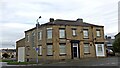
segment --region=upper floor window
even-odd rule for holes
[[[42,40],[42,31],[38,32],[38,39],[41,40]]]
[[[32,46],[33,47],[35,47],[35,43],[34,45],[35,41],[34,39],[35,37],[35,33],[33,31],[31,39],[32,41],[31,40]]]
[[[52,46],[52,44],[47,44],[47,55],[53,55]]]
[[[66,45],[64,44],[59,44],[60,52],[59,50],[60,54],[61,55],[66,54]]]
[[[101,36],[100,31],[100,29],[96,29],[96,36],[99,37]]]
[[[34,40],[35,34],[33,31],[32,36],[33,41]]]
[[[47,39],[52,39],[52,28],[47,28]]]
[[[29,35],[26,35],[26,39],[28,43],[29,41]]]
[[[84,38],[88,38],[88,29],[85,29],[83,30]]]
[[[65,29],[59,29],[59,38],[65,38]]]
[[[76,33],[76,29],[74,27],[72,30],[72,35],[74,36],[78,35]]]

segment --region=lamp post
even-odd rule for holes
[[[36,33],[37,31],[37,41],[36,45],[37,43],[36,52],[36,61],[38,64],[38,49],[39,51],[38,44],[38,33],[39,21],[38,21],[41,17],[40,15],[39,18],[35,21],[37,22],[36,26],[37,30]]]

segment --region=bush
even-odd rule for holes
[[[120,53],[120,37],[116,38],[113,44],[113,47],[115,51],[116,52]]]

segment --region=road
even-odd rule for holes
[[[34,68],[44,68],[42,67],[46,68],[51,66],[55,66],[53,67],[58,66],[56,67],[60,66],[58,67],[63,66],[68,66],[68,67],[69,68],[69,66],[74,66],[73,67],[73,68],[77,66],[77,67],[82,66],[89,66],[87,67],[92,66],[109,66],[109,68],[117,68],[117,67],[120,63],[120,61],[118,61],[120,58],[116,57],[108,57],[106,58],[92,58],[78,59],[66,61],[64,61],[53,63],[46,64],[32,65],[15,65],[13,66],[9,65],[1,67],[3,68],[27,68],[25,67]]]
[[[64,61],[56,63],[48,64],[42,65],[45,66],[118,66],[118,57],[109,57],[107,58],[94,58],[80,59],[78,61],[78,59],[70,61]]]

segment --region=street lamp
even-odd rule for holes
[[[36,26],[37,30],[37,41],[36,45],[37,43],[36,54],[36,61],[38,64],[38,49],[39,51],[38,44],[38,33],[39,21],[38,21],[41,17],[40,15],[39,18],[35,21],[37,22]]]

